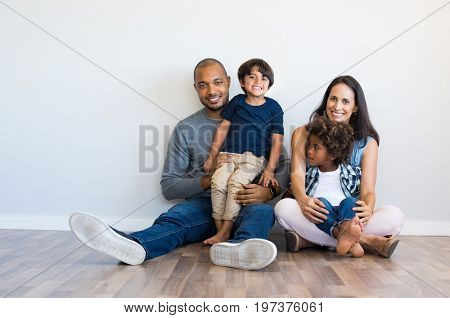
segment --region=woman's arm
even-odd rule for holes
[[[307,199],[305,192],[305,186],[306,158],[305,150],[307,138],[307,133],[304,126],[294,129],[294,131],[291,140],[291,148],[292,152],[291,163],[291,189],[293,193],[297,200],[302,200]]]
[[[305,190],[306,155],[305,152],[308,135],[304,125],[294,130],[291,141],[292,156],[291,161],[291,189],[295,197],[298,202],[303,213],[307,219],[314,223],[322,223],[322,220],[326,220],[326,215],[328,212],[321,201],[307,196]]]
[[[361,180],[361,189],[360,200],[356,202],[359,206],[353,209],[364,224],[368,222],[372,216],[375,205],[376,199],[375,193],[375,189],[377,174],[378,146],[377,142],[373,139],[370,139],[364,151],[361,166],[362,173]]]

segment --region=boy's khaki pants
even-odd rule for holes
[[[267,160],[262,156],[258,158],[250,152],[246,152],[242,154],[231,154],[232,156],[231,162],[223,164],[219,169],[217,169],[212,177],[211,184],[211,196],[213,211],[212,218],[220,220],[228,220],[235,221],[235,220],[239,213],[241,206],[240,204],[236,203],[235,196],[239,190],[244,189],[243,185],[251,183],[256,176],[262,171]]]

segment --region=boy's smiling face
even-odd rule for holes
[[[259,97],[263,96],[268,91],[269,87],[269,80],[266,76],[262,75],[256,67],[252,69],[252,71],[241,80],[241,85],[244,89],[248,96],[255,97]]]
[[[320,166],[331,163],[335,159],[329,155],[328,150],[324,144],[318,136],[311,133],[308,138],[307,149],[306,155],[310,166]]]

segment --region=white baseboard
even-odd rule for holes
[[[0,229],[17,229],[40,230],[62,230],[66,231],[70,230],[68,223],[69,216],[59,216],[61,217],[45,216],[38,217],[30,216],[0,216]],[[450,222],[434,222],[418,220],[406,221],[400,235],[434,236],[450,236]],[[101,217],[108,224],[112,225],[118,229],[125,231],[136,231],[141,230],[151,225],[155,219],[133,218],[127,218],[117,223],[118,219],[116,218],[109,218]],[[274,232],[279,232],[278,228],[274,227]]]
[[[418,220],[413,220],[409,221],[406,221],[400,235],[406,235],[427,236],[450,236],[450,222],[434,222]]]
[[[57,217],[53,216],[42,216],[38,217],[28,216],[21,216],[17,217],[7,216],[0,216],[0,229],[16,229],[39,230],[55,230],[70,231],[69,223],[69,215],[65,216],[61,216]],[[151,225],[156,220],[150,218],[146,219],[140,218],[127,218],[121,221],[117,218],[100,217],[104,222],[118,229],[125,231],[136,231],[141,230]]]

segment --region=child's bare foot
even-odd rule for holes
[[[353,246],[358,243],[360,238],[362,234],[362,230],[361,223],[356,215],[352,220],[346,221],[341,224],[339,233],[337,237],[338,243],[336,249],[338,254],[342,255],[346,255]],[[360,249],[356,248],[355,252]]]
[[[350,248],[349,253],[354,257],[362,257],[364,254],[364,250],[360,244],[361,243],[357,242]]]
[[[228,240],[230,236],[229,234],[223,234],[219,232],[220,233],[218,233],[212,237],[209,238],[203,241],[204,244],[209,245],[213,245],[222,242],[228,241]]]

